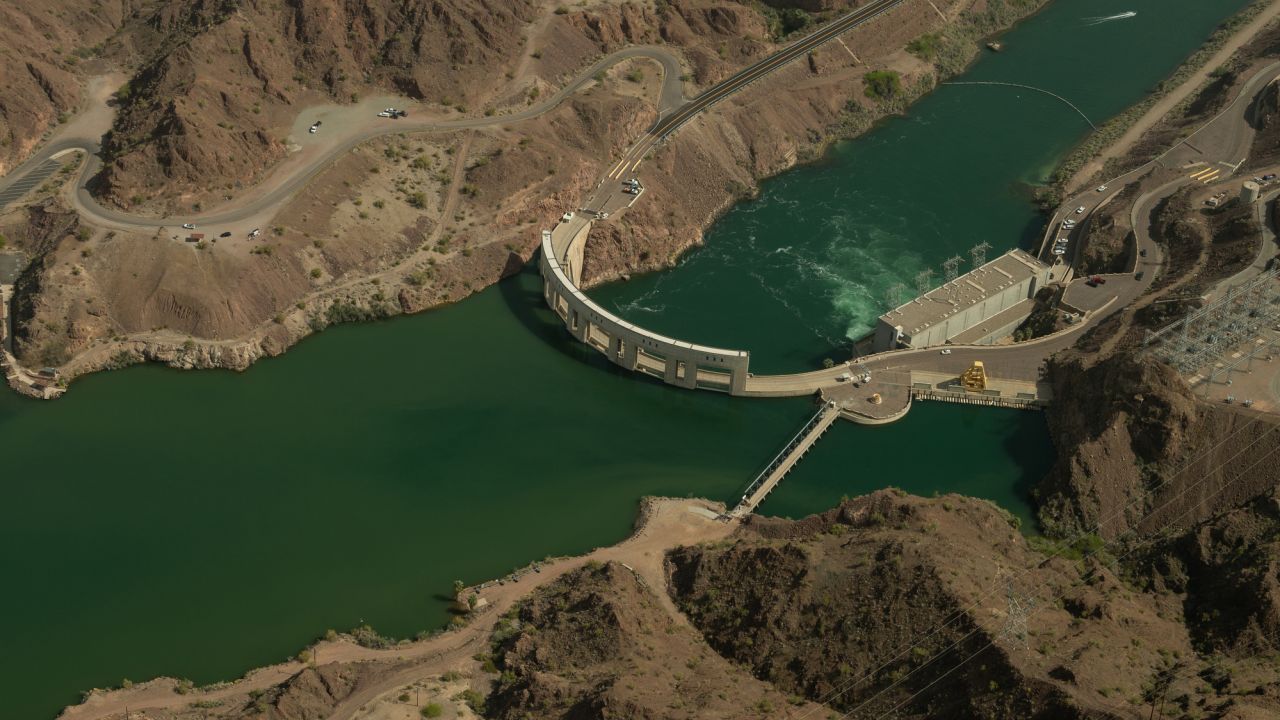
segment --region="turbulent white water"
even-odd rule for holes
[[[1085,25],[1097,25],[1113,21],[1132,18],[1138,14],[1133,11],[1127,11],[1116,15],[1084,18]]]

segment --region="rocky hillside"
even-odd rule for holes
[[[160,5],[128,28],[134,45],[141,50],[136,71],[123,91],[116,123],[104,147],[108,162],[95,187],[96,193],[122,207],[148,206],[169,207],[179,197],[189,203],[221,198],[254,183],[286,151],[281,130],[291,124],[298,107],[326,99],[349,102],[368,90],[382,88],[435,102],[464,104],[482,95],[502,80],[501,72],[522,51],[521,30],[534,16],[533,2],[485,0],[418,0],[410,2],[357,2],[346,0],[304,0],[296,2],[178,0]]]
[[[832,511],[797,522],[755,519],[728,547],[687,548],[669,555],[672,594],[714,648],[781,688],[856,716],[1027,718],[1113,717],[1100,689],[1126,697],[1139,694],[1142,679],[1162,668],[1162,653],[1184,652],[1186,643],[1150,602],[1124,598],[1119,581],[1103,566],[1082,575],[1082,566],[1061,559],[1043,565],[1006,514],[986,502],[953,496],[930,501],[886,491],[847,502]],[[1026,618],[1026,628],[1007,625],[1013,602],[1039,610]],[[1122,661],[1116,656],[1130,646],[1144,648]],[[1117,664],[1128,665],[1124,678],[1107,672]],[[1055,604],[1056,593],[1070,600]]]
[[[1079,274],[1086,275],[1125,272],[1132,264],[1132,255],[1135,245],[1132,223],[1129,216],[1132,205],[1138,194],[1140,184],[1136,182],[1125,186],[1113,199],[1090,215],[1084,232]]]
[[[1049,371],[1057,399],[1049,416],[1050,429],[1059,450],[1057,462],[1039,490],[1041,520],[1052,533],[1095,528],[1106,539],[1144,535],[1167,525],[1185,529],[1273,488],[1277,480],[1272,462],[1257,463],[1259,457],[1280,448],[1280,430],[1272,417],[1242,413],[1234,408],[1200,403],[1173,369],[1151,359],[1123,354],[1090,365],[1082,355],[1053,360]]]
[[[768,717],[794,704],[779,689],[755,679],[710,650],[694,631],[661,608],[654,593],[632,571],[618,563],[588,566],[570,574],[524,601],[501,621],[493,639],[493,656],[501,675],[485,704],[487,717],[497,720],[520,720],[524,718],[636,718],[677,717],[718,718]]]
[[[1165,717],[1262,719],[1280,711],[1280,685],[1273,660],[1280,609],[1277,573],[1280,507],[1273,489],[1177,532],[1160,532],[1130,544],[1108,544],[1086,536],[1063,542],[1023,537],[1009,515],[987,502],[958,496],[924,499],[889,490],[845,502],[835,509],[798,521],[754,517],[728,541],[673,550],[667,556],[668,591],[700,637],[662,609],[628,569],[617,565],[589,567],[535,593],[503,619],[493,637],[493,658],[502,673],[485,705],[488,718],[797,717],[1008,718],[1147,718],[1159,704]]]
[[[138,8],[151,4],[148,0],[51,0],[47,2],[32,2],[25,0],[0,0],[0,174],[6,173],[29,155],[45,133],[79,108],[81,90],[80,76],[101,50],[101,43],[115,33]]]

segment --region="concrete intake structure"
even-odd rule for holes
[[[669,384],[691,389],[709,389],[737,395],[744,394],[748,376],[749,353],[699,345],[659,335],[621,319],[599,306],[578,289],[583,245],[591,225],[589,221],[574,219],[557,226],[554,231],[544,231],[541,248],[540,270],[543,280],[544,299],[578,340],[596,349],[612,362],[629,370],[642,372]]]

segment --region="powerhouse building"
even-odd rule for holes
[[[1012,333],[1033,311],[1035,293],[1048,283],[1050,268],[1024,251],[1015,249],[955,279],[880,316],[874,333],[873,348],[875,352],[901,348],[920,348],[947,344],[989,344]]]

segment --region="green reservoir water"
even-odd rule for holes
[[[887,307],[886,290],[899,281],[912,289],[917,272],[932,267],[940,285],[944,260],[959,254],[969,269],[969,249],[983,241],[992,245],[988,258],[1038,239],[1044,223],[1030,202],[1028,184],[1044,180],[1063,154],[1090,131],[1088,123],[1065,103],[1039,92],[1004,86],[944,86],[913,106],[906,117],[894,119],[864,137],[836,146],[823,162],[764,182],[760,198],[734,208],[707,233],[706,246],[687,254],[676,269],[592,291],[593,298],[629,320],[674,337],[751,352],[751,368],[756,374],[804,371],[819,367],[823,358],[849,357],[851,342],[867,334]],[[1156,85],[1225,18],[1248,3],[1243,0],[1066,0],[1054,3],[1003,38],[1004,52],[987,54],[957,82],[1006,82],[1039,87],[1067,98],[1097,125],[1135,102]],[[1135,17],[1101,22],[1101,18],[1136,11]]]
[[[622,373],[571,340],[541,303],[540,281],[531,270],[451,308],[395,321],[331,330],[242,374],[142,367],[86,378],[58,402],[41,403],[0,392],[0,579],[0,676],[1,718],[50,718],[83,689],[168,673],[207,684],[286,657],[325,630],[368,622],[384,633],[403,636],[441,625],[452,580],[480,581],[549,554],[578,553],[627,535],[638,498],[646,494],[698,495],[732,502],[812,410],[807,400],[744,400],[675,389]],[[680,268],[600,292],[636,319],[697,340],[750,347],[756,371],[808,367],[870,323],[880,286],[983,239],[1004,250],[1036,229],[1019,184],[1039,177],[1084,130],[1063,107],[996,88],[945,88],[910,115],[836,150],[824,164],[797,170],[769,184],[763,198],[731,213]],[[1025,487],[1046,471],[1053,453],[1041,414],[921,404],[903,422],[879,429],[838,424],[762,508],[766,513],[799,516],[889,484],[922,494],[955,491],[987,497],[1027,518]],[[1143,0],[1120,6],[1087,0],[1056,5],[1007,36],[1008,53],[984,58],[970,76],[1049,84],[1100,117],[1138,99],[1244,0]],[[1129,9],[1139,17],[1085,28],[1080,19]],[[716,306],[701,284],[734,293],[734,304]]]

